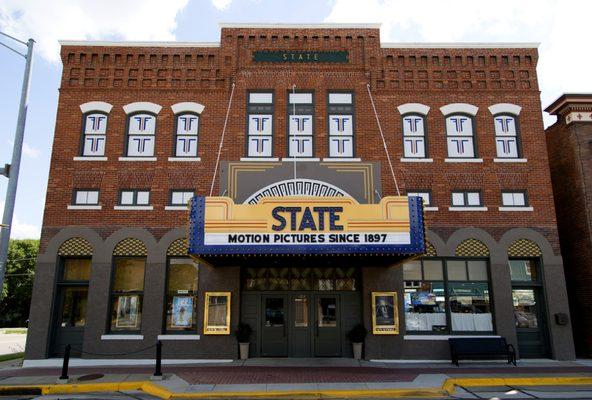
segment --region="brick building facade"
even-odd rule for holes
[[[589,188],[592,183],[591,167],[592,159],[591,147],[592,135],[592,94],[564,94],[544,110],[558,118],[555,124],[546,129],[547,146],[558,221],[559,234],[570,303],[571,314],[581,316],[573,321],[574,337],[577,354],[589,358],[592,354],[592,337],[590,333],[592,326],[592,309],[589,304],[592,299],[591,281],[592,277],[592,232],[590,225],[592,218],[592,210],[590,200],[592,193]]]
[[[197,285],[187,290],[195,296],[193,329],[172,330],[168,301],[170,260],[186,257],[186,198],[189,194],[208,195],[213,181],[213,194],[229,196],[238,204],[258,197],[297,176],[345,192],[361,203],[377,203],[382,196],[411,193],[424,197],[428,252],[423,260],[391,267],[359,265],[338,259],[315,263],[313,275],[331,269],[331,277],[352,272],[353,285],[347,290],[334,290],[339,314],[336,350],[328,355],[347,356],[352,352],[345,334],[350,325],[361,322],[370,327],[370,291],[391,290],[398,292],[401,333],[392,337],[369,335],[364,346],[366,359],[428,359],[448,357],[447,337],[458,334],[500,335],[516,346],[521,357],[574,358],[573,345],[545,141],[536,71],[538,56],[535,44],[383,44],[376,25],[263,26],[222,25],[220,43],[146,43],[62,42],[63,69],[40,250],[36,273],[26,358],[32,360],[59,355],[67,341],[88,352],[107,355],[123,348],[137,351],[161,338],[166,341],[168,358],[237,358],[237,346],[233,336],[203,336],[204,291],[232,292],[231,324],[246,321],[254,325],[251,351],[256,355],[317,355],[312,332],[303,352],[288,342],[266,349],[265,331],[274,321],[259,321],[276,306],[287,319],[290,313],[270,299],[272,277],[285,267],[292,277],[303,265],[279,266],[236,265],[219,268],[199,265]],[[121,268],[121,277],[135,268],[146,272],[142,281],[123,278],[126,289],[120,292],[118,259],[139,260]],[[265,274],[267,286],[251,291],[247,282],[257,273]],[[393,180],[377,122],[378,117],[397,181]],[[291,288],[280,286],[280,302],[294,300]],[[262,115],[272,122],[268,129],[254,126]],[[311,304],[322,290],[301,292]],[[334,117],[350,124],[345,130],[332,126]],[[85,271],[76,279],[68,278],[69,269]],[[219,169],[215,171],[219,145],[224,130]],[[145,358],[151,349],[129,357]],[[273,308],[260,311],[264,300]],[[556,314],[568,317],[558,324]]]

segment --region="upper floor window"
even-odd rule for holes
[[[328,93],[328,114],[329,136],[329,157],[334,158],[350,158],[354,157],[354,119],[353,93]]]
[[[478,191],[453,191],[452,194],[452,206],[457,207],[481,207],[482,205],[481,193]]]
[[[195,195],[194,191],[190,190],[175,189],[170,191],[170,205],[177,206],[187,206],[192,197]]]
[[[498,158],[520,158],[520,153],[518,134],[517,120],[516,116],[510,115],[503,115],[502,114],[494,116],[495,132],[496,150]]]
[[[405,158],[423,158],[427,157],[425,126],[425,116],[418,114],[408,114],[403,116],[402,120],[403,122],[403,150]]]
[[[423,200],[423,205],[426,206],[431,206],[431,195],[430,191],[426,190],[408,190],[407,192],[407,196],[414,196],[421,197]]]
[[[150,190],[140,190],[130,189],[128,190],[121,190],[119,197],[119,205],[126,206],[143,206],[150,205]]]
[[[126,155],[130,157],[150,157],[154,156],[156,125],[156,115],[145,113],[137,113],[129,116],[128,119],[127,144],[127,150]]]
[[[156,116],[162,108],[160,105],[148,102],[137,102],[128,104],[123,107],[127,117],[126,148],[125,153],[127,157],[153,157],[155,152]]]
[[[455,114],[446,117],[446,128],[447,140],[448,156],[451,158],[475,158],[475,146],[473,120],[471,116],[463,114]]]
[[[489,106],[489,110],[493,116],[497,158],[504,158],[509,159],[521,157],[521,147],[519,137],[519,125],[518,116],[521,110],[520,106],[508,103],[500,103]]]
[[[75,189],[73,196],[73,205],[99,205],[99,190],[91,190]]]
[[[79,105],[83,115],[83,119],[81,151],[81,156],[94,157],[105,155],[106,136],[107,130],[108,115],[112,108],[111,104],[99,101],[93,101]]]
[[[272,157],[273,153],[273,115],[274,111],[273,96],[273,92],[249,92],[247,98],[248,129],[247,136],[247,157]]]
[[[299,158],[304,157],[313,157],[314,113],[313,92],[303,92],[289,93],[289,94],[288,108],[287,112],[289,116],[288,133],[288,151],[289,157]]]
[[[92,112],[84,115],[83,139],[82,150],[82,156],[105,156],[106,135],[107,121],[108,117],[107,114],[100,112]]]
[[[175,148],[175,157],[197,157],[198,151],[199,115],[192,113],[183,113],[175,116],[176,125]]]
[[[502,191],[502,206],[507,207],[524,207],[528,206],[526,191]]]
[[[449,158],[476,158],[476,146],[475,135],[474,118],[478,111],[478,107],[464,103],[453,103],[439,108],[445,117],[448,155]]]

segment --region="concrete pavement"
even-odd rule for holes
[[[15,353],[24,352],[25,348],[26,338],[27,334],[6,334],[0,333],[0,355],[11,354]]]

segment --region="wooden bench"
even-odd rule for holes
[[[474,337],[468,338],[463,338],[458,337],[454,338],[449,338],[449,342],[451,355],[451,362],[459,367],[459,358],[466,358],[476,359],[485,358],[491,358],[497,356],[502,356],[507,358],[508,364],[512,363],[516,367],[516,354],[513,345],[507,344],[505,338],[501,337],[490,337],[478,338]]]

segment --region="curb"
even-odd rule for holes
[[[162,399],[213,399],[246,398],[291,398],[307,399],[330,398],[399,398],[403,397],[418,398],[440,398],[454,394],[457,386],[467,387],[490,386],[511,386],[520,385],[524,386],[571,385],[592,385],[592,377],[534,377],[490,378],[447,378],[441,388],[403,388],[399,389],[349,390],[330,389],[324,390],[247,391],[221,392],[203,392],[193,393],[173,392],[159,385],[149,381],[125,382],[114,382],[79,384],[18,385],[8,385],[0,386],[0,395],[38,394],[47,395],[98,392],[129,391],[140,391]]]

